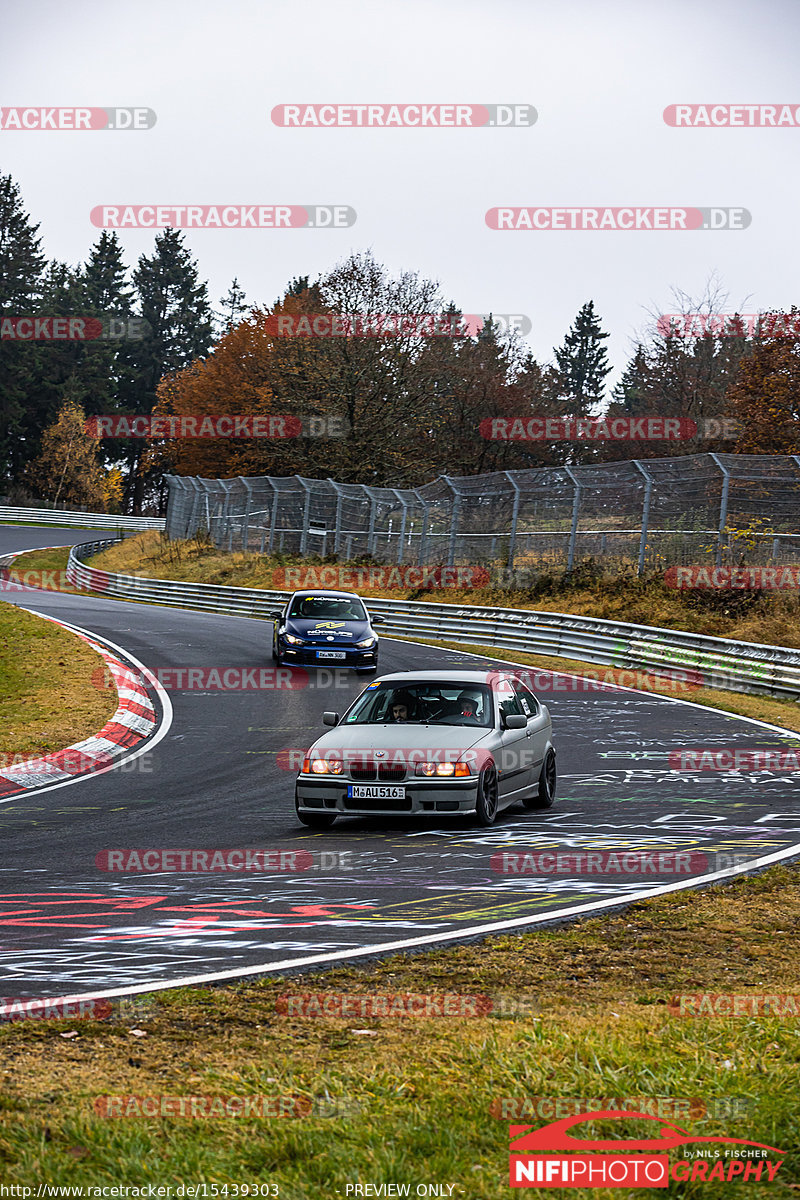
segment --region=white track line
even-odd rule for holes
[[[800,854],[800,842],[785,849],[754,859],[747,873],[736,867],[618,897],[612,897],[522,918],[516,918],[407,939],[321,954],[204,974],[186,976],[166,982],[142,984],[47,999],[48,1005],[141,994],[270,974],[302,967],[323,965],[469,939],[508,930],[523,929],[542,924],[556,922],[616,907],[626,907],[635,902],[745,875],[750,872]],[[632,688],[619,689],[732,717],[797,738],[797,732],[708,706]],[[449,651],[466,657],[487,658],[494,662],[525,668],[525,664],[516,664],[467,651]],[[426,649],[440,648],[399,638],[393,639]],[[555,671],[551,673],[573,678],[584,678],[571,673]]]
[[[0,799],[0,803],[6,804],[28,798],[98,777],[112,771],[150,751],[162,741],[171,727],[174,716],[174,711],[168,694],[156,677],[133,655],[108,639],[82,627],[58,619],[33,609],[24,610],[54,623],[72,632],[83,634],[106,646],[132,664],[151,685],[159,696],[162,707],[162,718],[153,737],[136,750],[126,755],[118,757],[108,766],[39,788],[22,791]]]

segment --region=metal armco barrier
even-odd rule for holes
[[[0,523],[18,521],[49,525],[63,525],[115,530],[122,529],[141,531],[151,529],[164,530],[165,519],[117,515],[0,506]]]
[[[800,649],[741,642],[680,631],[549,612],[365,598],[369,610],[386,618],[385,633],[517,650],[648,672],[685,672],[689,680],[702,686],[797,700],[800,696]],[[232,615],[262,618],[288,599],[292,592],[197,584],[109,573],[86,565],[85,561],[119,539],[107,539],[72,547],[66,577],[76,587],[126,599]]]

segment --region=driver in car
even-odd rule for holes
[[[410,718],[410,698],[407,693],[402,691],[394,693],[389,711],[391,723],[406,723]]]
[[[478,705],[476,699],[468,693],[462,693],[458,698],[458,705],[460,717],[464,723],[478,723]]]

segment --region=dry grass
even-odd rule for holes
[[[116,692],[103,687],[103,660],[78,637],[54,624],[10,604],[1,604],[0,609],[0,753],[15,755],[41,754],[60,750],[97,732],[114,713],[116,706]]]
[[[271,1181],[291,1200],[344,1195],[346,1183],[401,1182],[452,1182],[460,1200],[499,1200],[507,1195],[507,1122],[499,1119],[501,1099],[669,1098],[708,1106],[712,1113],[681,1122],[696,1133],[748,1138],[790,1150],[777,1184],[768,1191],[750,1182],[746,1195],[780,1197],[800,1179],[795,1137],[800,1115],[796,1081],[799,1021],[781,1016],[678,1017],[667,1006],[680,993],[788,994],[800,992],[800,869],[775,868],[759,877],[698,893],[681,893],[561,929],[541,930],[316,974],[207,989],[176,990],[140,1000],[137,1014],[101,1021],[28,1021],[0,1028],[0,1073],[3,1081],[0,1151],[6,1181],[72,1184]],[[100,1119],[92,1112],[95,1097],[103,1095],[253,1095],[323,1097],[342,1108],[334,1117],[287,1120]],[[504,995],[528,1005],[517,1017],[441,1018],[389,1017],[317,1018],[280,1015],[275,1000],[283,992]],[[681,1189],[685,1196],[726,1196],[725,1186]],[[630,1136],[638,1130],[635,1121],[603,1131],[608,1136]],[[601,1200],[615,1193],[580,1189],[570,1194]],[[580,1136],[597,1136],[601,1129],[584,1126]]]

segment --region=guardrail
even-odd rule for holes
[[[380,632],[508,649],[655,673],[684,672],[689,684],[797,700],[800,696],[800,649],[749,643],[667,629],[550,612],[364,598],[370,611],[384,616],[386,623]],[[130,600],[261,619],[288,599],[292,592],[199,584],[122,575],[87,566],[84,560],[115,543],[116,538],[73,546],[68,560],[67,577],[74,586]]]
[[[79,512],[15,507],[0,505],[0,525],[4,522],[27,522],[49,525],[62,525],[104,529],[122,529],[139,531],[152,529],[163,530],[165,526],[165,518],[155,518]]]

